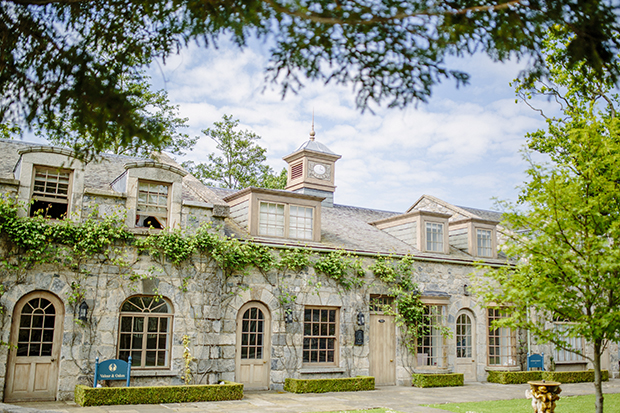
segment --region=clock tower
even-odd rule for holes
[[[335,189],[335,162],[342,157],[334,153],[323,144],[315,140],[314,122],[313,122],[309,140],[302,144],[295,152],[282,158],[288,163],[288,176],[286,190],[304,194],[325,197],[322,205],[326,207],[333,207],[333,196]]]

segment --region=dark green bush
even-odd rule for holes
[[[201,385],[160,386],[142,387],[106,387],[94,388],[82,385],[77,385],[74,394],[75,402],[81,406],[119,405],[128,404],[151,404],[208,401],[238,400],[243,398],[243,384],[228,382],[224,384]]]
[[[592,382],[594,381],[594,370],[583,370],[579,371],[564,371],[560,372],[556,371],[552,372],[542,372],[542,379],[549,381],[554,381],[562,383],[569,383]],[[606,370],[602,370],[602,381],[609,381],[609,372]]]
[[[441,374],[415,374],[415,372],[412,376],[412,385],[416,387],[441,387],[464,386],[464,375],[459,373]]]
[[[526,383],[530,381],[542,380],[542,371],[489,371],[488,374],[487,381],[492,383],[507,384],[519,384]]]
[[[320,379],[299,379],[285,378],[284,391],[296,393],[318,393],[333,392],[352,391],[375,390],[375,378],[367,376],[356,376],[358,377],[346,378]]]

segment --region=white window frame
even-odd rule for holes
[[[40,202],[52,204],[59,204],[66,205],[66,210],[65,217],[70,215],[73,180],[73,169],[57,168],[52,166],[40,165],[33,165],[30,199],[33,204],[30,208],[29,215],[32,216],[38,211],[34,209],[34,202]],[[45,171],[48,178],[50,173],[59,179],[61,174],[67,174],[66,191],[66,195],[58,193],[58,181],[56,182],[57,190],[53,193],[46,191],[48,184],[55,184],[48,179],[44,179],[43,181],[38,181],[44,183],[44,191],[36,191],[37,173]],[[43,216],[46,216],[46,212],[43,212]]]
[[[516,331],[506,327],[496,328],[491,325],[493,321],[506,317],[505,313],[506,309],[498,307],[489,307],[486,314],[487,322],[487,365],[500,367],[513,366],[517,366],[517,358]]]
[[[259,199],[258,202],[258,222],[257,235],[260,236],[282,238],[286,238],[311,241],[314,239],[314,235],[316,215],[316,207],[291,203],[287,203],[275,201]],[[281,235],[275,234],[271,234],[262,232],[262,228],[269,228],[263,222],[262,208],[264,204],[280,206],[283,208],[283,226]],[[310,227],[305,226],[301,227],[293,227],[293,223],[291,217],[291,208],[311,210],[312,217],[302,217],[303,221],[310,220]],[[309,231],[309,236],[298,237],[299,232],[306,233]],[[295,219],[295,223],[297,223],[298,219]],[[291,235],[295,232],[295,236]]]
[[[162,222],[158,219],[163,228],[168,228],[170,221],[170,210],[172,191],[172,185],[167,182],[154,181],[146,179],[138,179],[137,185],[136,202],[136,221],[134,225],[137,228],[149,228],[149,226],[143,225],[137,225],[140,220],[144,221],[148,217],[163,218],[166,222]],[[140,208],[141,204],[140,199],[140,195],[141,191],[140,186],[141,184],[156,185],[167,187],[166,200],[165,212],[144,211],[144,213],[141,213]],[[160,205],[157,205],[156,208],[164,208]],[[148,208],[148,202],[147,204],[143,204]],[[150,191],[146,193],[150,195]]]
[[[429,252],[436,252],[445,253],[445,223],[441,222],[429,221],[425,221],[424,229],[425,233],[425,250]],[[439,233],[433,230],[438,227],[440,229]],[[437,233],[437,241],[432,237]]]
[[[485,228],[474,227],[475,232],[476,246],[476,250],[477,256],[484,257],[492,258],[494,255],[493,230]],[[484,236],[488,234],[488,238]],[[488,243],[488,245],[484,244]]]
[[[426,308],[424,318],[428,333],[418,338],[417,349],[417,368],[441,368],[447,365],[446,354],[446,347],[445,338],[442,333],[442,329],[434,326],[445,327],[447,307],[445,304],[425,304]]]

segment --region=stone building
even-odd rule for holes
[[[500,215],[495,212],[455,206],[429,195],[420,196],[406,212],[389,212],[335,204],[336,162],[340,157],[312,137],[285,159],[289,166],[287,190],[248,188],[238,191],[206,187],[164,154],[147,160],[106,154],[93,163],[83,164],[65,149],[0,139],[0,186],[5,199],[14,199],[26,206],[18,210],[22,217],[44,214],[49,223],[100,221],[120,214],[132,241],[114,243],[103,252],[80,257],[68,247],[53,249],[53,259],[20,265],[19,248],[11,245],[4,233],[0,247],[4,263],[1,269],[2,340],[15,346],[0,346],[0,378],[4,401],[72,399],[76,383],[92,384],[95,359],[132,358],[132,385],[181,383],[186,377],[183,338],[187,335],[191,378],[195,384],[234,380],[256,389],[281,389],[286,377],[308,378],[374,375],[379,385],[409,385],[412,372],[462,372],[467,380],[485,381],[489,369],[522,370],[525,362],[525,334],[505,329],[489,329],[489,323],[502,315],[498,308],[486,308],[467,288],[478,261],[493,266],[506,265],[496,246],[501,238]],[[148,253],[138,247],[139,240],[170,230],[181,238],[202,231],[231,241],[235,248],[250,244],[264,249],[275,259],[301,251],[314,262],[331,254],[339,255],[353,275],[348,285],[317,270],[314,265],[261,267],[259,263],[231,271],[225,260],[234,258],[235,251],[200,253],[176,260],[164,254]],[[379,259],[392,260],[409,255],[413,258],[412,275],[426,310],[426,335],[415,342],[413,355],[407,348],[407,339],[389,312],[391,288],[369,269]],[[452,333],[446,336],[438,326],[444,326]]]

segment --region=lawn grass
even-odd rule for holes
[[[490,401],[478,402],[456,403],[425,405],[429,407],[441,409],[452,412],[463,413],[532,413],[531,400],[527,399],[514,399],[512,400]],[[556,411],[563,413],[590,413],[595,411],[595,404],[594,395],[566,397],[562,397],[556,404]],[[620,394],[604,394],[604,412],[620,412]]]
[[[324,413],[403,413],[398,411],[397,411],[387,408],[372,408],[374,409],[358,410],[334,411],[330,412],[321,412]]]

